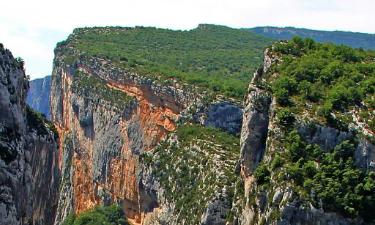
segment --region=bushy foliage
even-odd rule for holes
[[[367,173],[357,168],[353,161],[355,146],[355,141],[351,140],[346,140],[339,144],[333,149],[326,152],[320,149],[319,146],[305,143],[296,131],[291,131],[288,136],[285,143],[286,153],[284,158],[286,166],[286,177],[293,180],[296,185],[307,191],[306,196],[319,208],[321,200],[325,210],[340,212],[349,217],[361,216],[367,221],[373,221],[375,218],[372,212],[375,210],[375,174],[372,172]]]
[[[16,57],[15,59],[15,63],[16,65],[15,66],[21,69],[24,69],[24,64],[25,64],[23,59],[20,57]]]
[[[271,43],[269,39],[241,30],[212,25],[201,25],[197,28],[189,31],[177,31],[147,27],[123,28],[110,27],[104,28],[90,28],[76,29],[67,42],[61,42],[58,46],[70,45],[85,54],[107,58],[121,66],[138,72],[156,79],[167,80],[171,78],[175,78],[187,83],[196,85],[230,97],[241,98],[245,95],[248,82],[250,77],[261,62],[264,48]]]
[[[283,108],[278,111],[276,116],[277,118],[278,123],[283,126],[287,127],[292,126],[295,120],[295,117],[292,112],[291,112],[289,108]]]
[[[45,116],[45,115],[42,114],[33,110],[30,106],[26,106],[26,112],[27,124],[28,128],[32,130],[36,130],[39,135],[45,135],[49,134],[49,130],[53,132],[55,140],[56,139],[58,138],[58,133],[56,128],[52,122],[47,120]]]
[[[72,214],[70,215],[64,220],[63,225],[127,225],[129,224],[126,219],[122,209],[118,206],[117,205],[114,205],[110,206],[98,206],[94,209],[83,212],[77,216],[77,215]]]
[[[370,109],[374,107],[375,62],[375,52],[356,49],[344,46],[337,46],[330,44],[322,44],[316,43],[309,39],[304,40],[297,37],[288,42],[279,42],[274,45],[274,51],[278,54],[282,54],[283,62],[274,67],[274,71],[278,72],[280,76],[271,77],[272,90],[277,102],[281,106],[293,106],[300,109],[303,108],[307,109],[306,105],[309,104],[308,110],[314,115],[317,114],[323,116],[329,124],[334,126],[339,123],[330,115],[333,113],[343,114],[357,107],[363,109],[361,113],[362,117],[373,131],[375,128],[373,125],[374,116]]]
[[[208,204],[225,189],[225,198],[230,202],[233,200],[235,185],[238,180],[234,169],[239,156],[239,138],[235,136],[217,129],[195,125],[180,125],[177,130],[170,139],[161,142],[154,150],[152,154],[144,153],[141,157],[142,163],[153,168],[152,173],[164,190],[163,195],[170,203],[174,203],[175,207],[175,213],[179,215],[177,220],[177,224],[199,224]],[[231,217],[229,212],[227,219]]]
[[[259,184],[263,184],[269,182],[270,178],[270,174],[271,174],[267,167],[268,166],[264,164],[260,164],[256,169],[254,172],[254,176]]]

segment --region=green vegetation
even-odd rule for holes
[[[174,78],[186,83],[195,85],[229,97],[242,98],[245,94],[248,82],[255,69],[262,61],[262,54],[265,47],[271,43],[269,39],[242,30],[213,25],[200,25],[196,29],[185,31],[178,31],[148,27],[122,28],[117,27],[87,28],[76,29],[67,41],[59,43],[57,47],[72,46],[82,54],[100,57],[108,59],[119,66],[162,81]],[[72,55],[66,57],[71,64],[77,56]]]
[[[352,132],[353,137],[343,141],[330,150],[322,150],[320,146],[308,143],[296,130],[297,123],[309,121],[310,126],[320,125],[334,127],[340,130],[348,131],[348,124],[353,122],[353,115],[360,116],[360,121],[366,124],[365,129],[374,130],[374,102],[375,68],[375,52],[328,44],[322,44],[316,43],[310,39],[302,39],[297,37],[288,42],[279,42],[273,45],[273,54],[281,59],[279,64],[274,65],[266,76],[267,81],[271,83],[271,91],[276,99],[275,116],[274,121],[281,127],[279,137],[269,145],[276,146],[277,152],[267,153],[272,155],[269,162],[262,162],[255,171],[254,176],[257,181],[259,190],[265,191],[271,199],[273,195],[271,187],[290,186],[304,204],[312,203],[316,208],[322,207],[326,211],[337,212],[347,217],[354,218],[360,216],[367,222],[375,220],[373,212],[375,208],[375,173],[359,169],[354,162],[354,153],[357,146],[357,138],[361,135],[361,130]]]
[[[267,165],[263,164],[260,164],[256,169],[254,173],[254,176],[257,180],[258,184],[263,184],[269,182],[270,178],[270,174],[271,174],[269,170],[268,169]]]
[[[278,123],[283,126],[287,126],[286,127],[293,125],[295,118],[293,114],[290,110],[289,108],[281,108],[277,113],[276,115]]]
[[[174,202],[176,207],[176,214],[179,215],[177,224],[199,224],[201,217],[208,205],[219,192],[223,192],[224,186],[230,203],[234,195],[235,186],[238,181],[234,169],[239,156],[239,138],[216,129],[194,125],[183,125],[178,127],[177,132],[168,141],[164,141],[156,148],[152,154],[145,153],[142,157],[143,163],[149,166],[153,169],[153,174],[158,180],[165,191],[164,193],[169,202]],[[231,212],[228,212],[227,218],[231,218]]]
[[[26,111],[27,125],[29,129],[36,130],[39,136],[40,135],[48,135],[51,130],[54,134],[55,141],[56,140],[58,139],[58,133],[56,128],[52,122],[47,120],[44,115],[38,112],[34,111],[31,107],[27,106],[26,107]]]
[[[73,214],[71,214],[67,217],[63,223],[63,225],[127,225],[129,224],[126,219],[122,209],[118,206],[117,205],[114,205],[110,206],[98,206],[95,208],[91,210],[86,211],[82,213],[77,216]]]
[[[374,96],[375,78],[375,51],[369,51],[357,50],[343,46],[337,46],[330,44],[322,44],[316,43],[310,39],[303,39],[296,37],[291,41],[287,42],[280,42],[274,45],[274,52],[277,54],[282,54],[283,62],[273,68],[274,72],[281,74],[275,78],[270,78],[272,83],[272,90],[276,98],[279,105],[285,107],[290,107],[289,111],[300,111],[305,108],[311,117],[316,117],[320,116],[322,120],[333,126],[343,129],[347,127],[346,123],[352,121],[351,114],[345,114],[352,110],[357,110],[361,120],[367,124],[371,130],[375,130],[374,117],[373,111],[375,104]],[[285,120],[285,110],[283,115]]]
[[[72,86],[72,90],[77,93],[87,98],[91,98],[99,95],[103,100],[108,101],[121,108],[125,106],[131,102],[134,98],[127,95],[122,91],[111,88],[106,85],[106,82],[97,77],[86,74],[79,71],[75,74]]]
[[[317,145],[306,143],[301,137],[295,129],[288,132],[284,143],[285,153],[276,155],[271,163],[272,171],[268,170],[267,165],[263,163],[259,165],[255,171],[254,176],[256,178],[258,185],[270,188],[270,183],[271,174],[276,180],[272,182],[280,182],[291,181],[294,185],[294,190],[299,194],[301,198],[309,201],[317,208],[321,207],[321,202],[324,210],[338,212],[345,216],[354,218],[360,216],[367,222],[375,220],[374,214],[372,213],[375,209],[375,173],[362,171],[356,167],[353,160],[356,143],[354,140],[345,140],[328,151],[324,151]]]
[[[286,162],[286,177],[293,180],[296,185],[304,188],[307,193],[302,193],[314,203],[316,207],[319,207],[319,202],[321,199],[326,210],[337,211],[347,216],[352,217],[361,216],[367,221],[373,221],[375,217],[372,212],[375,210],[375,173],[371,172],[367,173],[359,169],[354,165],[353,158],[356,143],[352,140],[346,140],[339,144],[333,149],[327,152],[322,151],[317,145],[311,145],[304,142],[295,130],[289,133],[285,147],[287,152],[284,159]],[[310,193],[317,193],[311,196]]]

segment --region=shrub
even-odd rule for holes
[[[260,164],[256,169],[254,172],[254,176],[256,179],[258,184],[262,184],[267,183],[270,181],[270,172],[265,164]]]
[[[274,90],[274,95],[276,98],[278,104],[282,106],[287,106],[291,104],[292,103],[290,99],[290,93],[285,89],[276,89],[278,90]]]
[[[72,214],[70,215],[64,220],[63,225],[127,225],[129,224],[126,219],[123,211],[122,208],[116,205],[111,205],[113,206],[98,206],[94,209],[83,212],[81,214],[77,215]]]
[[[291,131],[286,141],[287,156],[285,164],[287,174],[290,179],[294,180],[295,184],[305,189],[309,193],[315,193],[311,200],[318,207],[321,201],[325,210],[340,212],[346,216],[351,217],[361,216],[367,221],[375,220],[375,216],[370,211],[375,209],[375,175],[373,172],[367,173],[357,168],[352,160],[356,143],[352,140],[345,140],[327,152],[322,151],[318,146],[306,144],[301,138],[296,131]]]
[[[375,64],[373,60],[375,57],[375,52],[328,44],[315,43],[307,40],[303,41],[297,38],[286,43],[282,42],[275,44],[274,52],[282,53],[282,58],[281,62],[274,66],[273,71],[277,71],[278,76],[270,76],[271,89],[277,102],[281,106],[288,106],[305,107],[309,114],[323,116],[326,122],[330,125],[340,129],[347,129],[346,121],[352,120],[350,114],[342,114],[358,107],[365,109],[366,113],[366,121],[363,121],[368,125],[372,125],[370,109],[375,105],[373,98],[375,79]],[[336,119],[331,113],[340,115]],[[294,52],[297,48],[298,55]],[[309,104],[305,103],[310,100]]]
[[[284,162],[282,158],[281,159],[280,155],[276,154],[278,155],[275,155],[275,156],[271,163],[271,169],[273,170],[278,168],[282,166]]]
[[[305,149],[306,145],[296,130],[292,130],[287,137],[285,146],[286,150],[286,153],[288,157],[292,162],[296,162],[301,159],[304,159],[306,155],[306,153]]]
[[[56,128],[53,123],[47,120],[44,115],[40,113],[35,111],[28,106],[26,106],[26,111],[27,125],[29,129],[31,129],[36,130],[39,135],[45,135],[49,134],[49,130],[53,132],[55,140],[58,138],[58,133]]]
[[[288,127],[292,126],[295,121],[295,118],[292,112],[287,108],[282,108],[277,112],[276,116],[278,123],[286,127]]]

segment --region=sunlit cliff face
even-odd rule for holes
[[[129,116],[121,116],[117,124],[122,141],[121,149],[113,156],[109,158],[105,168],[101,170],[105,179],[99,180],[94,178],[95,162],[94,155],[99,153],[94,151],[103,151],[94,147],[98,142],[99,137],[95,136],[96,132],[100,132],[100,127],[94,124],[88,125],[91,127],[83,127],[81,123],[78,115],[74,112],[72,98],[83,98],[73,92],[71,88],[74,76],[62,69],[59,75],[61,78],[60,84],[61,92],[61,113],[57,107],[52,106],[52,119],[56,124],[60,136],[59,159],[59,163],[60,169],[63,162],[62,154],[65,150],[63,146],[64,136],[68,133],[74,133],[73,145],[74,145],[72,161],[73,172],[72,176],[73,206],[75,213],[79,213],[102,203],[104,200],[100,193],[106,193],[107,198],[112,202],[123,202],[124,209],[128,218],[137,223],[142,223],[142,213],[141,204],[142,200],[139,193],[139,187],[137,177],[137,169],[139,165],[139,152],[151,150],[154,146],[170,132],[176,130],[176,123],[180,110],[182,110],[181,106],[177,104],[172,107],[165,106],[174,104],[170,102],[166,104],[155,97],[149,88],[145,87],[137,86],[133,84],[120,84],[113,80],[107,81],[107,87],[113,89],[118,90],[136,99],[136,105]],[[104,121],[119,114],[118,112],[113,111],[110,107],[98,104],[92,109],[96,112],[93,116],[95,121]],[[130,127],[138,123],[137,135],[140,137],[134,138],[135,133],[129,132]],[[89,135],[87,135],[87,130],[91,130]],[[135,142],[139,141],[138,139],[142,140],[140,144]],[[88,105],[80,105],[80,107],[84,107]],[[82,69],[89,73],[86,68]]]

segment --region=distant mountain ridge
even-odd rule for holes
[[[356,32],[336,31],[326,31],[312,30],[303,28],[285,27],[276,27],[266,26],[264,27],[257,27],[248,29],[248,30],[261,35],[265,36],[269,38],[280,40],[289,40],[295,36],[299,36],[305,38],[311,38],[319,42],[331,42],[337,44],[341,44],[350,46],[356,48],[375,49],[375,34],[361,33]]]
[[[46,116],[46,118],[50,119],[50,109],[49,105],[50,101],[51,77],[50,74],[49,76],[42,78],[31,80],[29,84],[30,86],[27,96],[26,102],[30,107]]]

